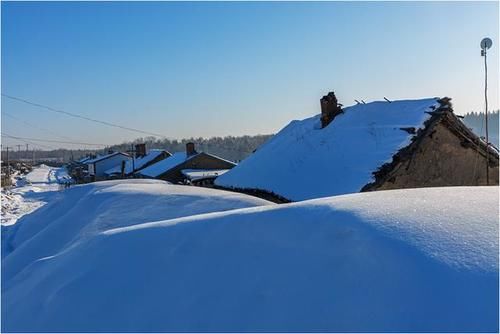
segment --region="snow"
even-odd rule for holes
[[[330,331],[351,332],[498,332],[498,199],[498,187],[461,187],[412,189],[353,194],[281,205],[269,205],[169,219],[179,215],[172,213],[186,203],[177,196],[149,197],[172,188],[197,192],[197,188],[127,181],[103,183],[69,189],[67,200],[38,210],[29,217],[51,223],[37,234],[24,234],[21,246],[9,254],[2,263],[2,331],[67,332],[214,332],[275,331],[296,332]],[[80,237],[64,238],[64,247],[55,246],[66,230],[79,231],[85,226],[94,226],[91,233],[77,233]],[[33,226],[37,222],[24,220],[22,225]],[[72,203],[68,198],[81,198],[83,202]],[[211,195],[214,190],[202,189]],[[157,191],[144,189],[153,186]]]
[[[157,177],[169,170],[189,159],[196,155],[187,156],[186,152],[176,152],[171,156],[141,170],[138,173],[144,176],[151,177]]]
[[[182,169],[181,173],[193,181],[209,177],[216,177],[221,175],[227,172],[230,169]]]
[[[97,156],[96,158],[88,160],[85,161],[86,164],[92,164],[100,161],[106,159],[113,157],[117,155],[121,155],[129,157],[129,155],[121,152],[112,152],[114,153],[105,154],[107,155]]]
[[[431,117],[425,112],[439,106],[436,98],[429,99],[394,101],[390,103],[383,101],[356,105],[344,109],[344,114],[340,114],[325,128],[321,130],[320,115],[300,121],[293,121],[255,152],[237,166],[215,180],[216,185],[229,188],[258,189],[272,192],[294,201],[358,192],[365,185],[375,180],[372,173],[385,163],[392,161],[392,156],[399,150],[409,144],[413,135],[399,128],[409,127],[422,128],[425,121]]]
[[[2,214],[1,225],[11,225],[16,223],[18,219],[44,205],[54,193],[56,191],[61,189],[60,183],[71,182],[71,178],[67,173],[66,169],[62,168],[55,168],[45,165],[41,165],[25,176],[18,177],[15,183],[15,187],[8,189],[2,189]]]
[[[21,271],[25,265],[45,256],[51,256],[80,241],[104,230],[163,219],[169,219],[203,213],[270,204],[270,202],[254,197],[233,192],[217,191],[199,187],[175,186],[161,180],[132,180],[107,181],[75,186],[64,191],[58,198],[54,198],[44,207],[18,222],[13,229],[4,231],[3,254],[5,266],[2,270],[3,277],[9,277]]]
[[[133,172],[135,166],[135,171],[141,168],[148,163],[155,159],[165,151],[161,150],[150,150],[146,155],[142,157],[134,158],[134,162],[127,160],[125,164],[125,174],[129,174]],[[121,174],[121,166],[116,166],[108,170],[104,173],[108,175],[117,174]]]

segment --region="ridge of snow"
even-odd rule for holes
[[[202,213],[261,205],[271,205],[271,202],[243,194],[206,188],[174,185],[158,180],[135,179],[127,180],[106,181],[74,186],[62,192],[60,196],[51,200],[48,204],[29,215],[24,217],[9,229],[3,228],[2,252],[3,264],[2,279],[12,276],[22,270],[24,266],[41,257],[53,255],[103,230],[162,219],[168,219]]]
[[[382,191],[325,198],[289,204],[265,206],[204,214],[166,220],[140,222],[137,214],[129,226],[101,228],[89,237],[70,244],[63,253],[59,251],[40,253],[38,248],[32,250],[33,257],[18,274],[12,275],[6,270],[22,258],[19,247],[3,261],[2,315],[4,331],[99,332],[241,332],[245,331],[288,332],[473,332],[498,332],[498,187],[447,187]],[[120,187],[120,192],[136,192],[126,184],[112,184],[97,191],[112,192],[115,185]],[[45,243],[54,240],[46,234]]]
[[[290,123],[255,152],[229,171],[215,180],[216,185],[229,188],[256,189],[270,191],[294,201],[358,192],[366,184],[374,181],[372,173],[385,163],[391,162],[394,154],[409,144],[414,135],[400,129],[406,127],[422,128],[431,115],[425,113],[440,106],[436,97],[431,99],[394,101],[391,103],[379,101],[348,107],[326,127],[321,130],[320,115],[299,121],[295,120]]]

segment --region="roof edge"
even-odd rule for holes
[[[438,123],[442,122],[447,128],[480,153],[486,157],[486,153],[488,149],[490,159],[496,160],[496,164],[498,165],[499,154],[492,144],[488,145],[477,135],[471,130],[454,114],[450,97],[444,97],[437,100],[440,105],[437,109],[426,112],[432,116],[428,120],[424,122],[424,126],[417,131],[411,140],[410,144],[402,148],[393,155],[392,161],[384,164],[372,173],[375,180],[363,186],[359,191],[362,192],[374,190],[389,179],[391,172],[395,169],[397,165],[413,158],[413,156],[419,144],[433,129]]]

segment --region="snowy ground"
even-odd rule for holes
[[[19,218],[37,209],[49,201],[49,198],[57,194],[53,192],[61,189],[61,183],[67,182],[71,179],[64,168],[54,168],[44,165],[42,165],[33,169],[33,171],[26,175],[18,178],[14,181],[15,186],[9,189],[2,189],[1,195],[2,211],[1,225],[5,226],[15,224]]]
[[[204,189],[207,193],[199,194],[198,189],[144,181],[116,181],[76,187],[66,192],[67,196],[45,206],[19,221],[18,231],[10,237],[11,250],[2,262],[2,331],[67,332],[260,331],[358,331],[383,332],[498,331],[498,187],[477,187],[413,189],[354,194],[281,205],[270,205],[201,214],[205,212],[265,204],[241,195]]]

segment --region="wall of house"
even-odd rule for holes
[[[105,171],[116,166],[122,165],[121,164],[121,162],[124,161],[131,160],[131,158],[121,154],[118,154],[103,160],[101,160],[95,163],[95,173],[96,179],[103,179],[105,175],[104,174]]]
[[[467,186],[486,185],[486,158],[473,147],[464,147],[461,143],[461,139],[441,123],[438,123],[431,133],[423,138],[413,157],[399,164],[390,172],[385,181],[369,190],[379,190],[422,187],[455,186]],[[490,160],[489,176],[491,185],[499,185],[499,178],[498,157]]]
[[[181,170],[186,169],[231,169],[235,165],[224,160],[216,158],[216,157],[202,153],[201,153],[188,160],[165,173],[159,176],[159,178],[168,181],[172,183],[179,183],[184,181],[185,177],[181,172]]]

